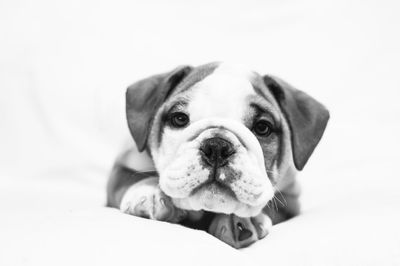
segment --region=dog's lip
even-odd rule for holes
[[[222,183],[217,180],[207,180],[207,181],[201,184],[192,190],[190,194],[193,195],[197,193],[202,190],[207,189],[216,189],[224,194],[228,195],[234,199],[237,200],[237,198],[235,194],[232,189],[228,186]]]

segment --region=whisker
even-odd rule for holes
[[[275,195],[272,199],[273,204],[274,208],[276,211],[277,212],[278,212],[278,208],[277,204],[275,200]]]
[[[280,201],[278,197],[274,196],[276,200],[280,203],[281,203],[281,204],[284,208],[286,206],[281,200]]]
[[[279,189],[275,186],[274,187],[274,188],[281,196],[285,204],[282,206],[287,206],[288,205],[286,200],[284,196]]]

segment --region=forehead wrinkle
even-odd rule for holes
[[[277,110],[275,106],[266,99],[257,95],[249,95],[247,98],[247,100],[250,107],[253,103],[254,104],[258,106],[264,111],[268,114],[272,116],[272,117],[278,125],[279,124],[281,123],[281,116],[279,115],[279,111]]]

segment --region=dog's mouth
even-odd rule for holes
[[[202,209],[210,211],[215,211],[225,207],[231,208],[239,202],[236,195],[230,186],[229,182],[226,182],[228,178],[224,175],[228,175],[228,166],[224,166],[223,169],[219,168],[215,168],[210,171],[208,179],[204,182],[193,189],[190,194],[190,197],[197,199],[197,203],[199,203]],[[225,177],[226,178],[221,178],[221,176]]]
[[[214,181],[210,181],[201,185],[193,190],[193,198],[197,198],[197,202],[200,204],[202,209],[210,211],[214,211],[226,206],[232,205],[233,202],[237,202],[237,198],[231,189],[227,186]]]
[[[215,167],[212,168],[206,181],[195,188],[194,188],[190,194],[193,195],[205,189],[207,189],[216,194],[223,194],[229,196],[234,199],[237,200],[235,193],[229,185],[231,181],[231,176],[233,171],[230,169],[228,165],[226,165],[219,168]]]
[[[197,178],[193,179],[191,188],[188,194],[177,197],[171,196],[175,205],[180,208],[194,211],[203,210],[212,212],[229,214],[233,213],[245,217],[255,215],[259,212],[263,204],[261,197],[265,198],[264,191],[266,190],[260,185],[254,185],[253,179],[248,179],[247,176],[251,176],[247,172],[235,169],[228,165],[215,171],[211,171],[207,173],[207,177],[202,180]],[[185,184],[189,183],[186,180]]]
[[[222,183],[215,180],[209,180],[200,185],[192,190],[191,195],[191,196],[196,194],[200,192],[200,193],[205,191],[203,190],[207,190],[211,192],[212,194],[225,195],[237,200],[235,193],[234,193],[230,187],[225,184]]]

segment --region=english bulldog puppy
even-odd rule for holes
[[[152,76],[135,83],[128,88],[126,94],[126,115],[130,132],[136,144],[123,152],[116,161],[107,188],[107,204],[128,214],[158,220],[181,224],[206,231],[235,248],[245,247],[266,236],[272,225],[293,217],[299,213],[298,197],[300,192],[295,176],[304,167],[324,133],[329,117],[329,112],[321,103],[277,77],[264,75],[225,63],[211,63],[200,66],[181,66],[167,73]]]

